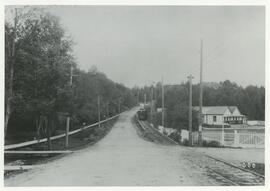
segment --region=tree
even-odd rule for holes
[[[248,117],[248,119],[259,120],[265,120],[265,87],[249,86],[244,88],[228,80],[225,81],[218,83],[207,83],[204,85],[203,100],[203,106],[238,106],[240,112]],[[165,119],[165,126],[170,127],[177,129],[188,129],[188,111],[189,89],[188,83],[184,83],[177,85],[165,85],[165,106],[166,110]],[[195,84],[192,86],[193,92],[193,101],[192,106],[199,106],[199,84]],[[157,107],[161,107],[161,85],[157,84],[155,88],[157,91]],[[197,113],[193,110],[193,130],[196,130],[198,127],[198,122]],[[150,87],[144,87],[138,90],[141,92],[145,92],[148,96]],[[156,121],[157,125],[161,125],[161,115],[157,114],[156,117]],[[139,98],[142,100],[142,97]]]
[[[5,136],[6,136],[9,119],[13,109],[12,107],[13,95],[13,91],[14,71],[14,66],[16,57],[16,47],[17,31],[18,17],[17,13],[17,9],[15,9],[14,26],[12,27],[8,24],[6,22],[5,27],[5,57],[6,55],[5,64],[6,69],[5,72],[7,73],[6,78],[6,84],[5,105],[5,119],[4,130]]]
[[[131,90],[122,84],[116,83],[109,79],[95,67],[87,72],[78,69],[72,51],[72,40],[68,38],[60,23],[58,18],[46,12],[46,10],[26,7],[18,7],[18,20],[15,30],[10,21],[6,21],[5,26],[5,33],[6,37],[5,46],[5,73],[6,79],[5,83],[6,93],[5,97],[6,101],[6,111],[5,130],[9,129],[6,133],[13,130],[17,133],[29,131],[32,132],[44,126],[46,130],[48,139],[54,132],[55,126],[59,113],[69,113],[74,128],[85,123],[92,123],[96,122],[98,117],[97,110],[97,96],[101,97],[101,120],[108,114],[113,115],[118,114],[119,101],[121,98],[121,111],[133,106],[136,102],[136,96]],[[72,87],[70,84],[71,66],[76,74],[73,80]],[[16,54],[13,53],[14,32],[16,30],[15,52]]]
[[[17,21],[16,32],[16,53],[15,57],[6,57],[6,65],[9,70],[6,71],[6,77],[11,76],[12,75],[7,75],[13,73],[13,77],[6,78],[6,89],[8,90],[12,89],[12,95],[7,90],[6,99],[6,116],[5,125],[7,130],[9,121],[9,117],[13,112],[15,116],[22,115],[32,115],[37,120],[42,116],[46,116],[51,127],[53,126],[54,117],[56,110],[57,102],[62,98],[58,96],[62,89],[66,89],[66,88],[69,77],[69,70],[74,61],[71,51],[72,42],[65,35],[64,31],[59,23],[59,19],[41,10],[34,10],[30,9],[26,13],[24,8],[21,8],[20,13],[20,21]],[[7,38],[6,45],[6,54],[11,52],[9,44],[9,38]],[[6,34],[10,36],[8,32],[10,31],[10,25],[6,22]]]

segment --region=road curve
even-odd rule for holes
[[[218,185],[218,183],[207,176],[204,168],[199,165],[192,162],[191,158],[194,157],[192,151],[184,147],[176,146],[165,146],[145,141],[138,136],[134,127],[131,121],[132,116],[136,113],[136,108],[121,115],[108,135],[96,144],[48,163],[40,168],[23,173],[7,178],[4,182],[5,186],[162,186],[176,186],[187,185],[192,186],[201,185]]]

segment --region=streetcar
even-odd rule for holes
[[[146,120],[147,118],[147,111],[144,109],[140,109],[137,113],[139,121],[140,120]]]

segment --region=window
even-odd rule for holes
[[[213,122],[216,122],[217,120],[217,116],[213,116]]]

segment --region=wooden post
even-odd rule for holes
[[[225,143],[224,142],[224,124],[222,124],[222,128],[221,137],[221,144],[223,147]]]
[[[255,148],[257,148],[258,138],[256,131],[255,133],[252,133],[252,137],[254,137],[254,140]]]
[[[51,128],[47,117],[45,117],[45,126],[47,130],[47,136],[48,150],[51,150],[51,142],[50,135],[51,137],[51,133],[50,129],[51,131],[50,127]]]
[[[234,147],[239,147],[239,135],[237,131],[238,130],[234,130],[234,145],[233,143]]]
[[[68,115],[66,123],[66,134],[65,147],[68,148],[69,144],[69,134],[68,136],[70,125],[70,118]]]

